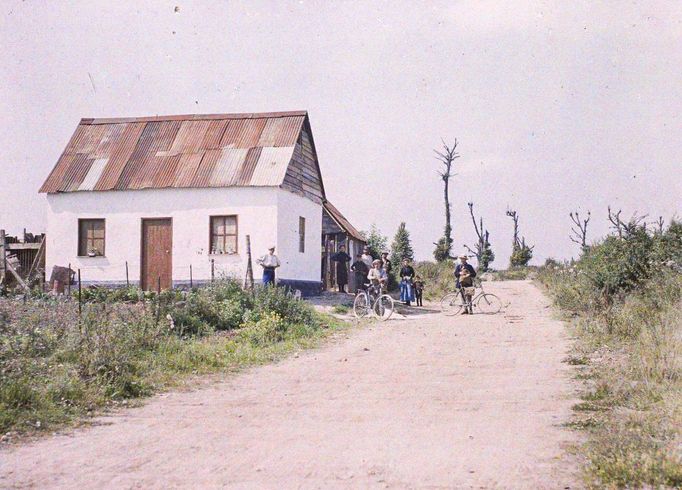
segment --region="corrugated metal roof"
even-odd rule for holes
[[[307,115],[303,110],[294,112],[166,116],[108,119],[82,119],[62,155],[39,191],[46,193],[178,187],[279,186],[283,180]]]
[[[294,146],[290,147],[262,147],[261,153],[251,178],[250,185],[255,186],[269,186],[278,185],[282,183],[293,154]]]
[[[322,204],[324,209],[340,227],[350,235],[361,242],[366,243],[366,239],[362,235],[345,217],[339,210],[328,201],[326,201]]]

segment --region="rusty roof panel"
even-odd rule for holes
[[[176,154],[189,153],[193,153],[197,151],[209,125],[209,121],[169,121],[162,124],[179,124],[179,128],[170,148],[164,149],[168,151],[171,156]]]
[[[94,187],[94,190],[109,190],[114,189],[128,160],[133,152],[146,124],[147,123],[133,123],[118,126],[125,126],[117,145],[112,151],[108,163],[104,169],[98,182]]]
[[[204,154],[200,164],[192,181],[191,187],[209,187],[210,180],[217,162],[217,161],[221,154],[221,150],[207,150]]]
[[[205,153],[194,153],[192,154],[186,154],[180,155],[180,157],[173,185],[175,187],[191,187],[193,181]]]
[[[294,145],[300,132],[303,118],[299,117],[292,117],[290,118],[284,118],[268,119],[261,134],[257,146],[264,147],[285,147]]]
[[[154,188],[153,183],[160,168],[164,161],[164,156],[156,156],[160,152],[168,152],[179,130],[180,123],[176,121],[162,121],[147,124],[156,127],[155,135],[151,140],[151,144],[143,151],[132,175],[129,188],[135,189]]]
[[[103,126],[104,130],[100,141],[95,151],[91,152],[90,156],[97,159],[102,158],[108,158],[119,143],[120,137],[125,129],[125,125],[111,125],[107,126]]]
[[[212,120],[209,124],[208,128],[201,143],[200,147],[204,149],[215,149],[220,147],[220,142],[228,124],[228,120]]]
[[[209,186],[214,187],[223,187],[235,184],[240,169],[243,164],[249,150],[242,148],[223,148],[217,161],[209,182]]]
[[[160,127],[158,123],[147,123],[138,140],[136,146],[127,162],[114,189],[129,189],[136,188],[136,184],[135,177],[144,164],[146,156],[150,153],[150,149],[154,143],[154,139],[158,133]]]
[[[245,120],[241,132],[240,132],[236,142],[236,147],[241,148],[249,148],[259,146],[258,143],[261,134],[266,124],[267,119],[254,119],[252,120]]]
[[[280,185],[282,182],[293,153],[293,147],[263,147],[251,180],[250,185],[255,186],[273,186]]]
[[[283,118],[279,119],[280,123],[278,126],[278,131],[274,142],[274,146],[279,147],[290,146],[294,146],[298,139],[305,117],[292,117],[290,118]]]
[[[89,159],[87,155],[77,154],[69,166],[63,177],[60,187],[65,192],[69,192],[76,191],[85,177],[93,161],[92,159]]]
[[[258,142],[262,131],[265,126],[267,119],[237,120],[230,120],[221,141],[221,147],[249,148],[258,146]]]
[[[260,157],[262,150],[261,146],[249,149],[244,162],[240,169],[235,181],[235,185],[240,186],[249,186],[257,163]]]
[[[41,187],[39,192],[45,192],[49,193],[61,191],[60,186],[65,173],[70,165],[75,156],[74,154],[68,154],[65,152],[60,157],[57,163],[48,177]]]
[[[159,157],[160,160],[155,174],[152,181],[151,188],[162,188],[173,187],[174,181],[175,183],[176,174],[181,155],[175,155],[177,156]]]

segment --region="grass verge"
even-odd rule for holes
[[[616,297],[605,298],[602,290],[592,289],[589,276],[579,274],[579,266],[577,272],[558,269],[541,271],[540,278],[559,307],[570,315],[575,341],[574,350],[567,360],[579,370],[577,377],[583,384],[582,401],[574,406],[574,417],[569,426],[586,434],[586,441],[580,449],[585,460],[584,475],[587,488],[681,488],[682,483],[682,275],[678,272],[661,272],[628,291],[619,291]]]

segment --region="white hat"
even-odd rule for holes
[[[458,256],[459,259],[468,259],[468,256],[464,253],[463,253]]]

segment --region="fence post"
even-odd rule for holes
[[[157,276],[157,287],[156,308],[156,323],[157,325],[160,319],[160,314],[161,306],[160,308],[161,299],[160,295],[161,289],[161,280],[160,276],[161,275]]]
[[[72,279],[71,272],[71,263],[69,263],[68,266],[68,270],[67,274],[68,276],[67,287],[67,291],[69,299],[71,299],[71,283]]]
[[[193,287],[193,273],[192,266],[190,263],[189,267],[190,281],[190,289],[194,288]]]
[[[253,289],[254,285],[251,250],[250,235],[246,235],[246,242],[247,262],[245,279],[244,284],[244,289],[248,290]]]
[[[82,295],[81,276],[81,272],[79,267],[78,272],[78,308],[79,318],[82,314]]]
[[[6,279],[7,272],[6,251],[6,237],[5,230],[1,228],[0,233],[0,246],[2,257],[0,257],[0,265],[2,268],[1,273],[2,271],[2,277],[3,283]]]
[[[214,263],[214,259],[211,259],[211,280],[212,284],[214,282],[215,272]]]
[[[129,272],[128,261],[125,261],[126,282],[126,284],[128,288],[130,287],[129,278]]]

